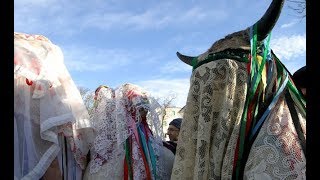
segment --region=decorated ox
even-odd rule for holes
[[[244,30],[230,34],[214,43],[205,53],[192,57],[177,53],[179,59],[193,67],[190,83],[190,87],[179,137],[174,165],[171,179],[305,179],[306,163],[305,155],[306,123],[306,102],[292,81],[291,75],[286,68],[276,56],[269,47],[270,33],[276,23],[285,0],[273,0],[263,17],[252,26]]]

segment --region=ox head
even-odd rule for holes
[[[236,32],[227,36],[226,37],[215,42],[208,51],[198,56],[193,57],[184,55],[178,52],[177,53],[178,58],[185,63],[192,66],[192,60],[199,57],[204,57],[208,55],[210,53],[214,53],[222,51],[226,49],[239,49],[250,50],[250,45],[249,28],[246,29],[238,32]],[[257,30],[258,34],[257,37],[257,41],[260,41],[264,40],[271,31],[276,23],[278,19],[284,3],[284,0],[273,0],[269,7],[265,13],[260,20],[259,20],[253,25],[257,25]]]

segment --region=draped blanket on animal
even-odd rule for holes
[[[93,130],[89,121],[89,116],[83,102],[80,94],[64,64],[63,55],[61,49],[55,45],[46,37],[39,35],[32,35],[21,33],[14,33],[14,154],[14,175],[15,179],[39,179],[44,175],[51,163],[56,164],[59,162],[59,166],[55,166],[57,171],[57,176],[66,179],[81,179],[81,169],[85,169],[87,163],[86,158]],[[76,171],[78,174],[76,178]]]
[[[290,74],[285,67],[273,53],[268,46],[270,35],[261,41],[257,41],[257,29],[256,24],[248,29],[231,34],[213,44],[208,51],[196,57],[192,57],[190,64],[194,65],[190,81],[190,87],[184,114],[184,120],[181,126],[174,165],[171,179],[229,179],[305,179],[306,164],[305,153],[306,124],[305,101],[295,86]],[[185,56],[178,53],[179,58],[186,62]]]

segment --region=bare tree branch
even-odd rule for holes
[[[91,115],[92,111],[94,107],[93,108],[94,102],[94,93],[89,90],[91,89],[84,87],[78,87],[78,89],[80,93],[83,100],[84,104],[86,107],[88,111],[89,115]]]
[[[305,18],[306,16],[306,0],[288,0],[288,1],[290,4],[289,3],[288,7],[293,10],[299,14],[301,18]]]
[[[81,96],[85,96],[87,93],[88,91],[89,93],[90,89],[85,87],[78,87],[79,93],[80,91]]]
[[[161,117],[160,119],[161,123],[161,127],[162,131],[164,131],[164,127],[165,121],[167,114],[167,109],[171,107],[174,100],[176,99],[177,95],[174,93],[170,93],[172,94],[166,97],[161,98],[157,98],[157,101],[160,103],[161,107]]]

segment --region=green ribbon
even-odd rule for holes
[[[128,166],[128,171],[130,180],[131,179],[133,179],[133,174],[131,170],[131,160],[130,156],[131,158],[130,151],[130,139],[128,139],[130,138],[126,139],[125,148],[125,156],[126,162]]]
[[[251,61],[250,76],[250,80],[249,84],[253,86],[248,86],[247,97],[245,103],[244,110],[241,119],[239,138],[239,148],[238,157],[236,165],[236,179],[239,179],[241,167],[243,166],[241,163],[244,150],[245,146],[246,134],[247,117],[249,105],[252,105],[253,111],[252,123],[253,123],[250,129],[253,127],[256,122],[257,114],[258,116],[257,110],[259,103],[259,98],[263,91],[263,89],[258,87],[261,82],[262,74],[266,61],[267,54],[269,47],[270,37],[270,33],[268,36],[265,46],[261,63],[259,66],[257,59],[257,24],[255,24],[252,28],[252,37],[250,41],[251,43]],[[256,93],[258,89],[258,93],[257,98],[255,102],[252,102]]]
[[[146,157],[148,164],[151,164],[152,168],[152,172],[155,178],[156,178],[156,159],[152,148],[150,143],[150,139],[148,143],[149,144],[147,144],[145,136],[144,137],[143,132],[140,126],[136,127],[138,128],[138,132],[140,139],[142,143],[142,147],[144,154],[145,158]],[[145,129],[145,133],[147,133],[147,129]]]

